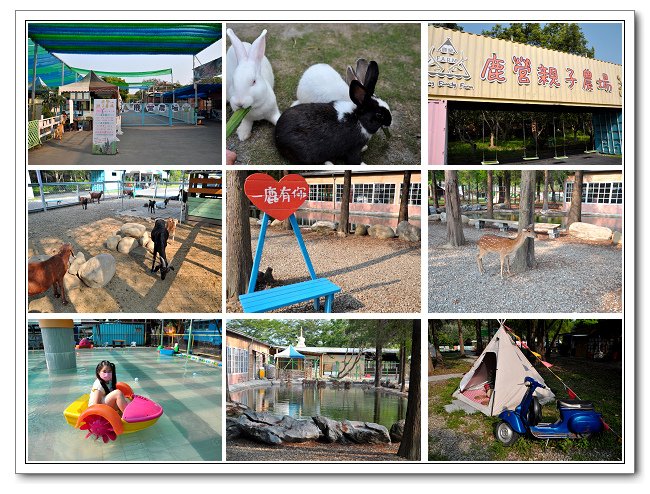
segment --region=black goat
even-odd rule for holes
[[[154,200],[148,200],[148,202],[143,205],[143,207],[147,207],[149,212],[153,214],[155,213],[156,203],[156,201]]]
[[[161,276],[161,280],[164,280],[169,270],[174,270],[174,267],[169,265],[166,256],[166,249],[169,233],[166,227],[166,223],[164,219],[157,219],[150,236],[154,244],[153,259],[151,272],[156,272],[160,269]],[[155,267],[155,264],[157,253],[160,257],[160,265]]]

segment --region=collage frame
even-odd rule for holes
[[[586,318],[621,319],[623,328],[623,394],[624,430],[623,457],[622,462],[450,462],[428,461],[427,419],[428,415],[428,390],[423,376],[421,386],[421,460],[417,462],[366,463],[304,462],[261,463],[229,462],[226,457],[225,392],[222,404],[223,415],[221,421],[222,443],[221,460],[216,462],[41,462],[27,461],[27,357],[20,329],[26,327],[30,314],[21,308],[29,302],[21,297],[27,282],[22,253],[26,251],[27,213],[21,206],[27,198],[17,192],[16,225],[16,382],[16,450],[15,473],[75,474],[82,463],[86,472],[101,472],[103,465],[109,464],[115,472],[141,474],[145,464],[147,473],[169,473],[169,465],[183,465],[184,473],[211,474],[266,474],[293,473],[297,464],[303,474],[357,474],[361,465],[365,473],[382,474],[431,474],[486,473],[519,474],[536,473],[542,464],[548,473],[567,474],[635,474],[638,450],[635,423],[639,402],[634,393],[637,386],[636,359],[634,340],[636,321],[635,263],[636,233],[633,228],[636,221],[636,200],[634,186],[625,190],[624,221],[626,228],[626,245],[622,251],[624,307],[619,314],[597,313],[580,313]],[[503,22],[526,19],[542,21],[586,21],[582,11],[561,11],[497,12],[375,11],[367,22],[404,23],[420,24],[421,74],[426,74],[428,20],[441,14],[445,20],[469,22],[496,18]],[[614,13],[623,24],[623,69],[626,91],[623,95],[623,113],[626,132],[621,170],[627,183],[634,184],[637,171],[635,165],[635,71],[627,61],[635,61],[635,20],[633,11],[591,12],[589,21],[600,22],[611,21]],[[216,11],[202,12],[162,11],[156,13],[156,21],[212,19],[223,23],[223,34],[228,23],[280,22],[356,22],[358,12],[337,11],[316,13],[276,11]],[[453,312],[431,313],[428,305],[429,253],[427,221],[422,221],[422,242],[420,246],[420,311],[415,313],[388,313],[394,319],[420,319],[422,331],[420,345],[424,352],[429,341],[425,330],[428,319],[496,319],[506,315],[510,320],[535,318],[573,319],[576,313],[499,313],[483,312],[460,314]],[[46,11],[16,11],[16,122],[27,121],[23,104],[26,67],[24,43],[28,21],[71,20],[70,12]],[[222,320],[225,331],[229,319],[283,319],[283,314],[261,315],[226,312],[226,241],[228,226],[225,219],[222,223],[221,311],[194,313],[123,313],[120,317],[149,319],[159,317],[173,319],[214,318]],[[421,162],[412,166],[385,165],[381,170],[400,171],[411,168],[420,172],[424,181],[433,167],[427,163],[427,87],[424,75],[420,84],[420,108]],[[23,165],[25,133],[18,130],[16,134],[16,191],[24,191],[24,172],[42,167]],[[245,165],[226,165],[225,125],[223,126],[221,164],[217,166],[225,178],[228,170],[251,170]],[[85,12],[97,19],[124,19],[139,14],[135,11],[109,12]],[[385,313],[354,313],[345,314],[345,319],[384,319]],[[338,314],[330,316],[300,313],[297,319],[337,319]],[[109,319],[117,314],[87,312],[77,316]],[[485,169],[483,165],[457,166],[449,165],[450,169],[477,170]],[[422,205],[429,205],[428,189],[422,188]],[[58,319],[62,314],[40,314],[38,319]],[[307,165],[298,168],[311,171],[332,169]],[[284,170],[282,165],[266,165],[264,170]],[[366,167],[353,165],[346,168],[355,171],[366,171]],[[422,358],[421,375],[426,376],[426,359]],[[226,45],[224,35],[221,55],[225,61]],[[501,165],[497,170],[524,170]],[[572,167],[559,165],[549,169],[566,170]],[[221,112],[226,115],[225,98]],[[57,165],[50,169],[66,169]],[[227,202],[228,191],[224,186]]]

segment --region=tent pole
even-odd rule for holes
[[[36,83],[36,67],[37,63],[38,45],[37,43],[34,43],[34,56],[32,70],[32,89],[31,93],[32,107],[32,120],[36,120],[35,111],[35,105]]]

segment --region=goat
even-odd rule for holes
[[[164,280],[169,270],[174,270],[174,266],[170,266],[167,260],[165,251],[169,234],[166,227],[166,223],[164,219],[157,219],[150,235],[151,239],[154,243],[153,259],[151,271],[152,273],[160,270],[161,276],[161,280]],[[155,267],[156,256],[158,253],[160,256],[160,265]]]
[[[74,256],[71,245],[66,243],[61,246],[57,254],[44,261],[28,263],[28,295],[36,295],[46,292],[52,285],[54,288],[54,295],[57,299],[61,295],[64,306],[68,303],[65,297],[65,293],[63,279],[69,267],[69,260],[71,255]],[[61,294],[59,296],[59,289]]]
[[[103,194],[103,191],[99,191],[101,192],[91,192],[90,195],[91,202],[95,203],[94,202],[94,199],[98,199],[97,200],[98,205],[100,203],[100,199]]]
[[[83,197],[79,196],[79,201],[81,204],[83,209],[86,210],[87,210],[87,206],[89,201],[89,198],[87,197]]]
[[[127,196],[129,198],[133,198],[134,196],[133,190],[123,190],[123,195]]]
[[[172,241],[175,241],[175,233],[178,220],[170,217],[166,221],[166,228],[169,234],[172,238]]]
[[[155,213],[156,203],[154,200],[148,200],[148,202],[143,205],[143,207],[147,207],[149,212],[153,214]]]
[[[171,198],[166,198],[164,201],[160,202],[155,202],[155,204],[156,208],[161,209],[166,209],[167,207],[167,205]]]

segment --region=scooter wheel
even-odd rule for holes
[[[495,431],[495,435],[498,441],[502,443],[503,445],[508,447],[512,445],[516,442],[519,437],[519,433],[512,429],[512,427],[506,422],[501,421],[497,425]]]

